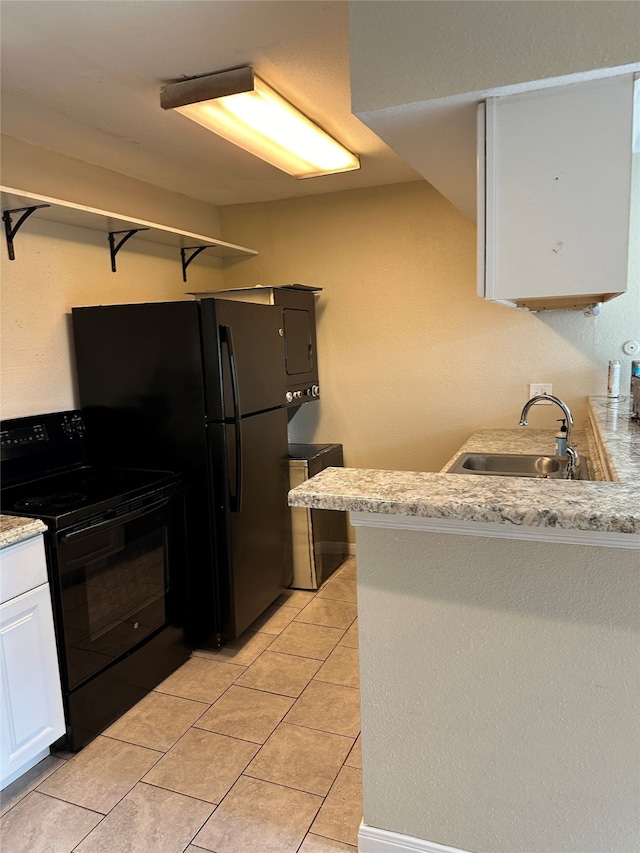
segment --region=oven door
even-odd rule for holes
[[[58,533],[56,546],[58,614],[62,629],[63,675],[69,692],[153,636],[166,625],[176,623],[179,598],[171,581],[179,530],[176,498],[167,498],[143,508],[136,509],[117,518],[103,520]]]

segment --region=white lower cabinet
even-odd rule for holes
[[[49,584],[45,582],[8,600],[0,605],[0,737],[0,788],[3,788],[47,755],[51,744],[64,734],[65,728],[61,688],[49,590]],[[2,575],[10,573],[15,560],[24,561],[25,549],[19,547],[33,542],[40,545],[30,555],[45,561],[40,536],[33,540],[2,549]]]

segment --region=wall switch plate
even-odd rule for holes
[[[529,385],[530,398],[539,395],[549,395],[553,394],[553,387],[552,383],[534,383]],[[551,405],[551,402],[541,401],[537,404],[544,405]]]

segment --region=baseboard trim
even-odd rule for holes
[[[464,850],[385,830],[374,827],[361,823],[358,835],[358,853],[471,853]]]

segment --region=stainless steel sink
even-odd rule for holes
[[[465,453],[460,455],[454,464],[448,469],[446,473],[491,475],[521,477],[563,479],[566,465],[565,461],[553,456],[546,456],[538,454],[469,453]],[[587,457],[581,456],[578,470],[574,474],[573,479],[591,480],[589,461]]]

